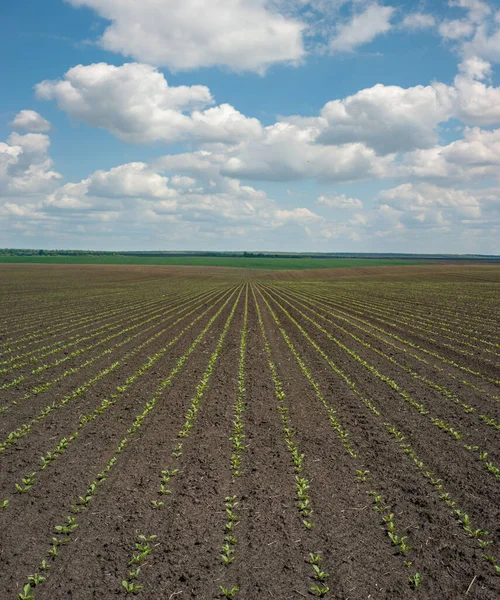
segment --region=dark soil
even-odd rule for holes
[[[23,374],[25,380],[0,391],[0,406],[10,406],[0,416],[0,443],[51,404],[58,402],[117,361],[119,365],[67,404],[47,414],[16,442],[0,452],[0,502],[9,501],[0,514],[0,600],[15,599],[36,572],[47,578],[30,590],[37,600],[96,600],[126,596],[123,579],[140,586],[138,599],[221,599],[220,586],[239,588],[234,597],[243,600],[312,598],[315,579],[309,553],[320,555],[328,591],[324,597],[338,600],[461,599],[496,600],[500,597],[500,578],[493,565],[500,565],[500,471],[500,408],[499,327],[500,267],[491,265],[460,265],[350,269],[348,273],[265,273],[213,268],[0,265],[0,361],[32,351],[30,363],[1,376],[0,386]],[[243,475],[233,478],[231,466],[240,345],[248,289],[248,316],[245,371]],[[138,323],[139,327],[38,374],[30,372],[36,367],[65,357],[63,346],[109,324],[116,333]],[[305,528],[297,499],[296,473],[279,409],[286,407],[293,438],[304,458],[300,477],[308,480],[313,528]],[[224,501],[237,496],[234,559],[227,567],[220,558],[227,518]],[[135,580],[129,577],[139,535],[156,536]],[[281,401],[277,398],[252,291],[257,299],[277,375],[285,395]],[[208,381],[187,437],[178,438],[204,373]],[[412,547],[405,555],[390,539],[383,517],[393,513],[397,532]],[[159,359],[124,391],[127,379],[179,334],[184,333]],[[112,466],[85,509],[78,500],[112,459]],[[79,435],[43,470],[41,458],[77,431]],[[206,370],[240,292],[234,315],[212,371]],[[95,410],[106,397],[115,402],[79,429],[80,417]],[[424,465],[420,470],[388,428],[394,427]],[[45,390],[22,400],[36,386],[61,376],[70,368],[78,369]],[[176,372],[176,366],[220,308],[219,316]],[[168,483],[169,494],[158,494],[164,469],[179,469]],[[68,536],[54,530],[72,515],[79,526]],[[154,396],[157,400],[135,433],[129,428]],[[25,479],[34,473],[32,487],[21,493],[15,489]],[[472,535],[462,526],[455,509],[470,518]],[[459,440],[436,424],[436,419],[460,432]],[[57,546],[58,557],[48,555],[54,537],[67,542]],[[425,404],[428,414],[422,415],[406,398]],[[380,495],[385,511],[374,510],[373,493]],[[57,349],[48,358],[39,357],[45,344]],[[349,454],[338,431],[344,431],[355,455]],[[107,330],[80,345],[96,343],[108,336]],[[399,319],[410,320],[413,310],[415,327],[404,328]],[[477,332],[471,349],[464,328]],[[409,581],[417,572],[423,577],[417,589]],[[85,368],[78,366],[99,353],[105,353]],[[155,395],[173,371],[172,383]],[[264,300],[269,303],[286,335],[280,329]],[[139,334],[126,344],[115,345],[133,333]],[[194,312],[177,323],[173,323],[192,308]],[[172,454],[182,440],[182,454]],[[482,550],[477,540],[491,542]],[[205,311],[185,333],[184,328]],[[284,313],[281,304],[303,331]],[[469,413],[458,402],[473,407]],[[42,560],[51,568],[42,572]]]

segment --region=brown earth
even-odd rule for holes
[[[245,600],[312,597],[317,584],[309,553],[321,556],[327,599],[494,599],[500,598],[500,266],[450,263],[430,266],[365,268],[266,273],[235,269],[144,266],[0,265],[0,370],[0,423],[0,502],[9,501],[0,513],[0,599],[17,599],[32,577],[45,576],[24,595],[41,600],[90,600],[127,596],[122,580],[138,587],[137,598],[222,598],[220,587],[238,587],[233,597]],[[246,305],[247,325],[244,368],[242,476],[233,477],[231,467],[240,355]],[[224,502],[236,496],[234,538],[229,566],[220,559],[228,516]],[[305,479],[312,512],[304,525],[297,498],[297,477]],[[147,556],[130,566],[139,535],[153,536]],[[163,470],[179,469],[168,481],[169,494],[159,494]],[[392,519],[398,536],[406,536],[407,552],[387,534]],[[78,526],[72,531],[55,530],[71,517]],[[304,461],[300,473],[293,467],[292,448]],[[40,373],[32,372],[47,363],[55,363]],[[188,419],[187,436],[178,436]],[[422,577],[416,590],[413,578],[417,573]],[[51,459],[43,470],[40,456]],[[276,377],[284,395],[276,395]],[[62,439],[67,449],[55,451]],[[136,579],[128,575],[140,565]],[[274,381],[268,358],[275,366]]]

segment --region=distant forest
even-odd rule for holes
[[[321,259],[330,258],[348,258],[379,259],[384,258],[426,260],[500,260],[500,255],[485,255],[427,254],[397,253],[344,253],[340,252],[320,253],[264,252],[232,251],[115,251],[89,250],[29,249],[5,248],[0,250],[0,256],[75,256],[97,256],[160,257],[224,257],[229,258],[233,257],[244,258],[286,258],[290,259],[297,258]]]

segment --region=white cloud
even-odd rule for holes
[[[455,84],[457,91],[457,106],[455,112],[456,116],[464,122],[473,125],[492,125],[500,123],[500,87],[496,87],[488,86],[481,81],[478,81],[467,76],[457,76],[455,79]]]
[[[428,29],[434,27],[436,23],[435,18],[430,14],[415,12],[417,13],[411,13],[405,16],[402,22],[402,27],[411,31],[416,31]]]
[[[111,22],[100,39],[101,45],[107,49],[135,59],[175,70],[195,69],[201,67],[223,66],[238,71],[255,71],[261,73],[274,63],[299,61],[305,54],[302,39],[302,32],[305,26],[299,21],[268,9],[264,0],[184,0],[93,0],[66,0],[75,6],[86,6],[92,8],[101,16]]]
[[[443,38],[458,41],[457,47],[465,58],[478,57],[491,62],[500,62],[500,22],[495,15],[492,15],[492,10],[489,4],[480,0],[450,0],[450,6],[462,8],[467,12],[464,18],[451,21],[445,21],[440,24],[439,30]]]
[[[17,223],[16,219],[24,216],[42,222],[58,223],[57,228],[76,221],[86,231],[102,232],[109,229],[115,236],[124,231],[132,231],[136,236],[146,231],[149,236],[162,236],[168,234],[170,240],[181,239],[201,240],[215,237],[256,235],[260,232],[284,228],[301,229],[304,233],[324,223],[324,219],[306,207],[281,207],[263,191],[242,184],[237,180],[220,177],[217,183],[210,180],[202,181],[196,189],[187,186],[195,181],[188,177],[173,175],[170,179],[145,163],[128,163],[106,171],[96,171],[80,182],[66,184],[32,204],[0,203],[0,214],[8,215]]]
[[[470,37],[474,31],[474,27],[472,23],[467,20],[460,20],[456,19],[442,22],[439,26],[439,32],[443,38],[451,40],[458,40],[464,38]]]
[[[40,82],[36,87],[36,94],[41,99],[57,101],[59,107],[71,117],[92,126],[108,130],[123,141],[137,143],[161,141],[172,143],[188,138],[204,141],[232,143],[244,138],[259,135],[261,131],[259,120],[246,117],[228,104],[200,110],[214,102],[208,87],[199,85],[170,87],[163,74],[150,65],[130,63],[118,67],[104,63],[97,63],[86,66],[79,65],[70,69],[62,80]]]
[[[423,182],[418,183],[407,183],[378,193],[378,205],[370,215],[366,230],[377,238],[385,239],[396,248],[401,247],[411,248],[420,242],[422,250],[429,252],[450,252],[493,253],[498,252],[498,235],[500,231],[500,188],[472,189],[461,189]],[[454,246],[454,240],[459,243]]]
[[[156,166],[161,169],[186,173],[199,179],[201,177],[218,185],[221,177],[240,178],[271,181],[288,181],[306,179],[317,179],[323,181],[348,181],[383,176],[388,170],[393,160],[392,156],[380,157],[371,149],[361,143],[346,144],[335,146],[325,146],[315,142],[318,132],[317,127],[305,128],[289,123],[279,122],[271,126],[265,128],[263,137],[243,142],[235,146],[213,150],[200,150],[195,152],[164,156],[156,162]]]
[[[196,184],[196,179],[190,177],[184,176],[176,175],[170,179],[170,184],[175,187],[186,188],[193,188]]]
[[[490,63],[477,56],[472,56],[465,59],[460,63],[459,68],[460,72],[466,77],[473,79],[477,79],[481,80],[485,78],[490,76],[492,71]]]
[[[431,146],[436,140],[436,126],[441,122],[446,121],[452,114],[455,89],[440,83],[434,83],[429,86],[417,86],[405,89],[398,86],[387,86],[378,84],[371,88],[361,90],[355,94],[344,99],[328,102],[320,112],[326,123],[318,138],[320,142],[327,144],[337,144],[349,142],[364,142],[378,152],[383,154]]]
[[[302,128],[291,123],[279,122],[265,129],[265,139],[245,142],[228,152],[221,167],[221,173],[232,177],[280,181],[286,181],[310,178],[314,178],[324,181],[347,181],[382,176],[392,161],[392,157],[378,157],[374,150],[361,143],[349,143],[332,146],[317,143],[317,128]]]
[[[500,178],[500,129],[489,131],[476,128],[466,128],[463,139],[455,141],[445,146],[437,146],[433,148],[408,153],[404,159],[404,163],[399,172],[401,176],[411,175],[419,178],[454,181],[468,181],[474,179]]]
[[[0,142],[0,196],[16,196],[20,195],[27,196],[49,191],[55,187],[62,176],[58,173],[52,170],[53,162],[48,155],[50,140],[48,136],[40,133],[30,133],[23,135],[13,132],[5,142]]]
[[[11,123],[11,127],[14,129],[37,133],[41,133],[49,131],[51,128],[50,122],[41,116],[38,112],[31,110],[21,110],[16,116]]]
[[[94,172],[88,180],[87,193],[92,196],[105,197],[111,198],[118,197],[135,197],[158,198],[163,199],[175,197],[177,194],[174,190],[168,187],[168,178],[160,175],[149,168],[147,164],[139,162],[135,162],[119,166],[106,171],[101,170]]]
[[[491,10],[487,3],[480,0],[450,0],[448,4],[452,7],[457,7],[462,8],[468,11],[468,19],[473,22],[482,22],[490,13],[491,15]]]
[[[326,196],[321,196],[317,198],[317,203],[333,208],[352,210],[357,210],[363,208],[363,204],[360,199],[354,198],[348,198],[343,194],[336,195]]]
[[[465,43],[463,47],[463,53],[467,56],[479,56],[491,62],[500,63],[500,22],[497,22],[495,26],[485,23],[477,27],[474,38]]]
[[[274,218],[273,222],[280,225],[291,222],[301,225],[308,223],[316,223],[324,221],[323,217],[316,214],[307,208],[300,207],[289,210],[287,209],[277,209],[274,214]]]
[[[337,26],[334,37],[330,40],[329,45],[330,50],[334,52],[350,52],[362,45],[371,42],[376,37],[389,31],[392,26],[390,21],[395,11],[394,7],[382,6],[376,3],[371,3],[360,13],[355,13],[350,21]]]
[[[455,219],[477,219],[482,217],[480,203],[470,191],[436,186],[428,183],[420,183],[416,184],[406,183],[392,189],[381,191],[378,196],[381,202],[405,214],[405,219],[406,224],[414,223],[418,226],[424,223],[442,223],[446,220]]]

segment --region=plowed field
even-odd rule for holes
[[[1,265],[0,274],[0,600],[103,600],[123,596],[166,600],[236,598],[244,600],[312,598],[351,599],[499,599],[500,588],[500,266],[466,265],[368,268],[294,274],[204,268]]]

